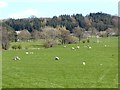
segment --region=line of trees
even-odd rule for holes
[[[40,39],[44,39],[45,41],[44,47],[51,47],[55,45],[56,44],[76,43],[81,41],[81,39],[90,36],[94,36],[98,35],[101,36],[105,36],[118,35],[118,28],[117,30],[118,25],[118,21],[119,17],[115,16],[112,16],[108,14],[97,12],[99,13],[90,13],[89,15],[85,16],[81,15],[83,14],[69,15],[60,15],[59,17],[55,16],[52,18],[38,18],[34,16],[30,17],[31,18],[17,19],[7,19],[3,20],[1,29],[2,33],[2,48],[6,50],[9,48],[9,43],[10,41],[27,40],[33,39],[34,40]],[[20,34],[16,33],[16,31],[20,31]]]
[[[10,19],[12,18],[5,20],[4,19],[4,23],[9,26],[13,28],[15,31],[27,29],[30,32],[34,31],[32,30],[36,30],[40,31],[42,27],[49,26],[56,28],[58,26],[62,26],[67,27],[65,28],[71,32],[73,32],[73,30],[74,28],[80,26],[78,27],[85,28],[87,30],[92,27],[94,27],[99,31],[104,31],[109,28],[118,27],[118,17],[116,16],[112,16],[108,14],[103,13],[99,13],[99,12],[97,13],[90,13],[89,15],[85,16],[81,15],[83,14],[69,15],[60,15],[59,17],[55,16],[52,18],[39,18],[35,17],[20,19]]]

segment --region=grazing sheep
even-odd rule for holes
[[[66,46],[63,47],[66,48]]]
[[[58,58],[56,55],[55,60],[59,60],[59,56]]]
[[[72,47],[72,51],[73,50],[76,48]]]
[[[81,47],[77,46],[77,50],[78,49]]]
[[[22,60],[17,56],[16,59],[18,60]]]
[[[103,45],[106,47],[107,47],[107,45]]]
[[[15,57],[14,58],[13,60],[22,60],[17,56]]]
[[[17,60],[15,56],[13,59],[13,60]]]
[[[88,48],[91,49],[90,45]]]
[[[29,52],[26,52],[26,54],[29,54]]]
[[[83,63],[83,65],[87,64],[84,62],[86,61],[81,62]]]
[[[87,48],[89,49],[93,48],[91,46],[87,45]]]

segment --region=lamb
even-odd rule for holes
[[[14,58],[13,60],[22,60],[17,56],[15,57]]]
[[[26,54],[29,54],[29,52],[26,52]]]
[[[81,62],[83,63],[83,65],[87,64],[84,62],[86,61]]]
[[[13,60],[18,60],[15,58],[17,57],[13,58]]]
[[[63,47],[66,48],[66,46]]]
[[[91,46],[87,45],[87,48],[89,49],[93,48]]]
[[[55,60],[59,60],[59,56],[58,58],[56,55]]]
[[[107,45],[104,46],[107,47]]]
[[[73,50],[76,48],[72,47],[72,51]]]
[[[78,49],[81,47],[77,46],[77,50]]]
[[[17,56],[16,59],[18,60],[22,60]]]
[[[91,49],[90,45],[88,48]]]

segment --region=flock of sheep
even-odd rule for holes
[[[20,60],[22,59],[18,56],[16,56],[12,59],[15,60]],[[35,53],[31,52],[26,51],[25,53],[26,55],[30,54],[34,54]]]
[[[72,50],[79,49],[81,47],[79,46],[78,45],[75,49],[75,47],[71,47]],[[93,48],[89,45],[85,46],[83,46],[89,49]],[[55,60],[59,60],[60,59],[57,55],[55,58]],[[81,63],[84,65],[86,65],[86,62],[84,61]],[[109,45],[104,45],[104,47],[109,47]],[[65,49],[67,46],[64,46]],[[101,67],[103,64],[100,64]]]
[[[20,60],[22,59],[18,56],[16,56],[12,59],[15,60]],[[72,50],[79,49],[80,47],[81,46],[77,46],[75,49],[75,47],[71,47]],[[30,54],[34,54],[34,52],[30,52],[26,51],[25,53],[26,55]],[[92,47],[88,45],[87,46],[83,46],[89,49],[93,48]],[[60,58],[57,56],[55,56],[55,60],[59,60]],[[86,62],[84,61],[81,63],[84,65],[86,65]],[[109,45],[104,45],[104,47],[109,47]],[[67,46],[64,46],[65,49]],[[102,65],[101,63],[100,65]]]

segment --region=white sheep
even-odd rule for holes
[[[106,47],[107,47],[107,45],[103,45]]]
[[[29,52],[26,52],[26,54],[29,54]]]
[[[16,59],[18,60],[22,60],[17,56]]]
[[[88,48],[90,49],[93,48],[89,46]]]
[[[73,50],[76,48],[72,47],[72,51]]]
[[[86,64],[84,60],[82,63],[84,66]]]
[[[77,50],[78,49],[81,47],[77,46]]]
[[[55,60],[59,60],[59,56],[58,58],[56,55]]]
[[[15,57],[14,58],[13,60],[22,60],[17,56]]]
[[[66,48],[66,46],[63,47]]]
[[[93,48],[91,46],[87,45],[87,48],[89,49]]]
[[[17,57],[13,58],[13,60],[18,60],[15,58]]]

